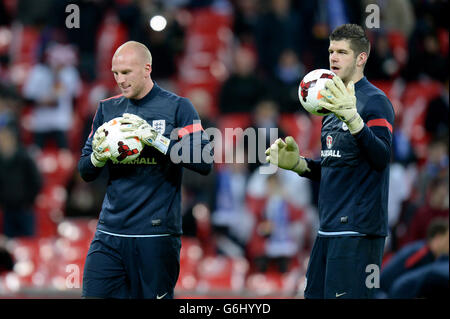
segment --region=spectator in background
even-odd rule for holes
[[[304,20],[302,24],[302,29],[303,43],[307,43],[308,50],[304,50],[304,54],[300,55],[307,69],[312,70],[318,68],[328,68],[328,47],[329,45],[328,36],[333,29],[340,24],[349,23],[361,23],[362,13],[366,14],[360,0],[337,0],[333,1],[327,0],[319,0],[315,1],[298,1],[294,4],[298,6]]]
[[[224,82],[220,90],[219,97],[219,109],[222,114],[241,112],[252,112],[257,103],[262,99],[266,92],[263,83],[256,74],[256,55],[250,50],[243,47],[238,47],[234,52],[233,61],[234,69],[229,77]]]
[[[249,170],[251,174],[263,163],[265,163],[265,150],[274,142],[276,138],[285,136],[285,134],[278,124],[279,118],[279,106],[275,101],[268,99],[262,99],[255,107],[252,113],[251,124],[250,128],[255,132],[256,136],[255,141],[251,141],[248,136],[244,136],[243,142],[249,156]],[[271,136],[270,133],[271,129],[277,129],[279,135],[275,136]]]
[[[24,25],[43,26],[47,22],[48,18],[52,16],[53,5],[55,1],[51,0],[44,0],[39,2],[31,0],[17,0],[17,7],[16,11],[17,17],[16,17],[19,22]]]
[[[244,256],[246,245],[249,239],[254,222],[253,217],[248,210],[246,204],[246,189],[249,176],[248,165],[244,155],[243,161],[239,160],[238,152],[242,154],[246,152],[241,148],[238,148],[234,154],[235,157],[232,163],[225,163],[217,174],[217,179],[216,208],[212,215],[212,223],[216,236],[217,249],[223,254],[231,256]]]
[[[34,161],[27,152],[20,144],[17,135],[13,130],[6,126],[0,127],[0,207],[3,211],[4,219],[3,223],[4,233],[6,237],[31,236],[35,235],[35,220],[34,216],[33,205],[42,185],[42,179]]]
[[[419,269],[436,261],[441,257],[449,254],[449,227],[448,220],[437,218],[432,221],[428,227],[426,237],[422,238],[407,245],[397,252],[386,264],[381,271],[380,284],[381,293],[380,298],[387,296],[397,281],[402,282],[402,276],[412,271]]]
[[[430,136],[435,139],[444,137],[449,135],[448,123],[449,119],[449,78],[448,73],[445,80],[443,84],[442,90],[440,95],[429,102],[428,107],[426,112],[425,123],[425,128],[428,133],[432,135]]]
[[[252,241],[259,240],[263,240],[263,248],[259,253],[254,256],[254,261],[258,271],[266,272],[271,262],[276,262],[279,272],[284,273],[289,269],[290,263],[301,247],[303,242],[303,235],[305,231],[303,223],[295,218],[292,211],[292,205],[289,200],[289,196],[278,173],[267,176],[266,183],[265,203],[262,213],[257,220],[255,227],[255,232]]]
[[[443,39],[447,38],[441,44],[442,48],[447,41],[447,51],[448,49],[448,1],[411,1],[410,3],[414,6],[415,20],[414,30],[409,39],[408,46],[411,58],[409,67],[404,70],[409,71],[407,75],[417,76],[417,67],[422,62],[419,57],[424,48],[424,39],[427,34],[434,33],[445,30],[447,35]],[[447,60],[447,53],[443,55]],[[415,78],[409,77],[407,79],[413,79]]]
[[[105,189],[107,182],[107,173],[102,171],[100,178],[90,183],[85,183],[82,179],[78,171],[74,171],[66,187],[67,191],[67,199],[65,209],[65,217],[71,218],[75,217],[84,217],[98,219],[105,193]]]
[[[304,39],[302,35],[302,16],[296,11],[291,9],[291,0],[270,0],[270,8],[268,12],[261,14],[256,25],[255,37],[260,67],[266,76],[270,78],[275,73],[275,69],[278,63],[280,56],[284,50],[289,49],[293,50],[298,56],[301,56],[301,51]]]
[[[398,224],[400,220],[402,211],[404,204],[410,197],[414,180],[414,176],[411,172],[411,170],[401,163],[397,162],[392,162],[390,165],[389,186],[388,209],[388,220],[389,236],[387,237],[386,246],[392,250],[396,250],[396,237],[392,234],[395,234],[395,228]]]
[[[8,12],[4,3],[4,1],[0,1],[0,26],[3,25],[10,25],[11,21],[11,18],[9,13]]]
[[[7,241],[7,237],[0,235],[0,277],[3,273],[7,272],[12,271],[14,267],[14,261],[13,257],[6,247]]]
[[[448,255],[444,255],[434,262],[404,275],[396,281],[387,297],[394,299],[407,299],[411,298],[440,299],[447,300],[450,296],[450,291],[449,282],[450,278],[449,273],[449,259]]]
[[[430,26],[423,27],[415,32],[410,41],[409,48],[410,55],[406,66],[403,70],[403,75],[406,80],[411,81],[423,79],[423,78],[428,79],[444,81],[447,76],[448,58],[441,53],[441,45],[439,41],[435,30],[431,24]]]
[[[208,209],[212,211],[215,209],[217,176],[215,170],[213,170],[206,176],[202,175],[190,170],[184,170],[183,173],[182,183],[184,188],[185,195],[191,196],[192,205],[195,205],[200,202],[207,205]],[[187,98],[192,102],[199,115],[203,129],[214,128],[218,126],[211,115],[212,98],[209,92],[203,89],[193,89],[187,94]],[[210,135],[210,141],[213,142],[213,135]]]
[[[430,182],[437,179],[449,179],[449,164],[448,141],[448,136],[444,138],[433,140],[428,145],[426,161],[421,169],[417,178],[416,185],[418,196],[417,205],[423,205],[425,202],[429,193]]]
[[[389,81],[393,79],[395,75],[399,72],[400,66],[396,60],[394,56],[388,40],[387,34],[383,33],[374,33],[375,40],[375,44],[370,54],[370,58],[367,64],[367,77],[376,80],[382,80]]]
[[[22,110],[22,100],[19,94],[14,87],[0,84],[0,126],[7,125],[13,127],[18,133],[20,129],[19,124],[19,117]]]
[[[439,217],[444,218],[448,218],[449,214],[449,194],[448,177],[446,178],[437,178],[431,181],[427,190],[427,198],[425,204],[418,209],[414,214],[408,228],[406,239],[406,242],[409,242],[425,238],[428,227],[433,219]]]
[[[255,34],[259,11],[260,3],[258,0],[233,0],[234,11],[233,30],[234,35],[241,44],[246,45],[256,46],[255,39]]]
[[[305,69],[296,52],[290,49],[286,49],[281,54],[274,71],[274,77],[269,80],[270,82],[269,88],[271,96],[279,105],[279,113],[290,113],[301,112],[308,113],[300,106],[298,94],[298,88],[301,80],[305,73]]]
[[[75,67],[76,57],[75,53],[70,46],[59,44],[49,45],[46,51],[45,62],[36,64],[32,69],[27,80],[23,88],[24,97],[30,100],[33,105],[33,109],[29,124],[30,128],[34,135],[34,142],[40,149],[44,148],[49,140],[54,140],[58,148],[67,150],[69,146],[67,132],[71,129],[72,123],[74,98],[78,96],[81,90],[81,83],[78,71]]]
[[[448,75],[448,59],[441,54],[441,50],[439,41],[435,30],[426,35],[423,42],[424,46],[424,50],[420,56],[418,57],[420,61],[419,75],[426,75],[434,79],[443,81]]]
[[[97,78],[96,69],[96,51],[98,44],[98,31],[103,21],[104,16],[108,9],[114,6],[111,0],[105,1],[83,1],[63,0],[53,1],[53,12],[59,12],[64,13],[66,7],[70,4],[76,4],[79,8],[81,13],[79,17],[80,24],[80,28],[66,28],[66,22],[67,14],[56,14],[48,16],[47,20],[50,26],[63,32],[69,43],[77,47],[79,58],[79,69],[82,79],[89,82],[93,82]],[[30,2],[39,3],[39,2],[27,0]]]
[[[375,0],[363,0],[363,7],[366,8],[370,4],[376,4],[380,10],[380,26],[384,31],[389,32],[398,32],[402,34],[407,40],[410,36],[413,31],[415,23],[415,18],[414,9],[412,4],[410,0],[397,0],[393,1]]]

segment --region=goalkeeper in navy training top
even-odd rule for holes
[[[322,119],[321,140],[322,147],[320,160],[307,159],[300,155],[298,146],[292,137],[276,140],[266,151],[267,161],[284,169],[293,170],[301,176],[320,182],[318,203],[320,227],[312,250],[306,275],[305,298],[374,298],[377,284],[367,277],[381,266],[386,236],[388,232],[387,219],[389,172],[394,116],[393,107],[386,95],[367,80],[363,73],[370,51],[370,43],[362,27],[352,24],[345,24],[336,28],[330,35],[329,54],[330,69],[338,75],[326,83],[326,88],[321,91],[322,98],[319,105],[333,112]]]
[[[152,59],[150,51],[140,42],[130,41],[118,47],[112,59],[112,72],[122,94],[101,101],[93,120],[92,130],[84,146],[78,166],[79,171],[84,181],[91,181],[97,178],[103,169],[108,169],[109,178],[96,232],[89,249],[85,263],[82,293],[83,297],[108,298],[172,298],[179,273],[182,226],[181,207],[181,182],[183,166],[206,176],[212,168],[212,148],[199,120],[199,116],[189,100],[161,88],[151,79]],[[120,116],[121,129],[127,138],[138,138],[146,145],[137,159],[126,164],[111,160],[110,145],[106,142],[105,123]],[[202,154],[199,164],[191,161],[197,151]]]

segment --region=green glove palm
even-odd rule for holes
[[[362,130],[364,123],[356,108],[356,99],[354,85],[353,81],[351,81],[346,88],[344,84],[338,76],[334,76],[332,81],[327,81],[326,85],[326,89],[321,90],[320,93],[323,97],[319,102],[319,106],[327,109],[334,113],[338,118],[346,124],[351,134],[355,134]]]
[[[307,171],[310,171],[307,166],[307,162],[303,157],[299,155],[299,150],[298,146],[293,137],[289,136],[284,141],[280,138],[275,141],[266,151],[265,153],[267,156],[266,161],[279,167],[285,169],[294,171],[298,173],[298,174],[302,174]]]
[[[97,167],[103,167],[106,163],[111,157],[111,153],[109,151],[109,146],[106,140],[105,127],[106,123],[97,129],[94,135],[92,142],[92,147],[93,151],[90,158],[93,165]]]

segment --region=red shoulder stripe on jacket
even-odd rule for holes
[[[194,123],[196,124],[189,125],[182,128],[178,131],[178,137],[181,138],[186,135],[194,132],[203,130],[203,129],[200,123]]]
[[[120,95],[116,95],[102,100],[100,101],[102,102],[113,99],[118,98],[124,95],[122,94],[118,94]]]
[[[375,126],[382,126],[387,127],[390,131],[392,134],[393,130],[392,125],[385,119],[375,119],[368,121],[367,124],[368,127]]]

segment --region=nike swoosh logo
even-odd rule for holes
[[[166,293],[160,296],[158,295],[157,294],[156,299],[160,299],[164,298],[165,295],[167,295],[167,291]]]
[[[335,295],[336,299],[337,298],[342,296],[346,294],[346,292],[342,293],[339,294],[337,292]]]

